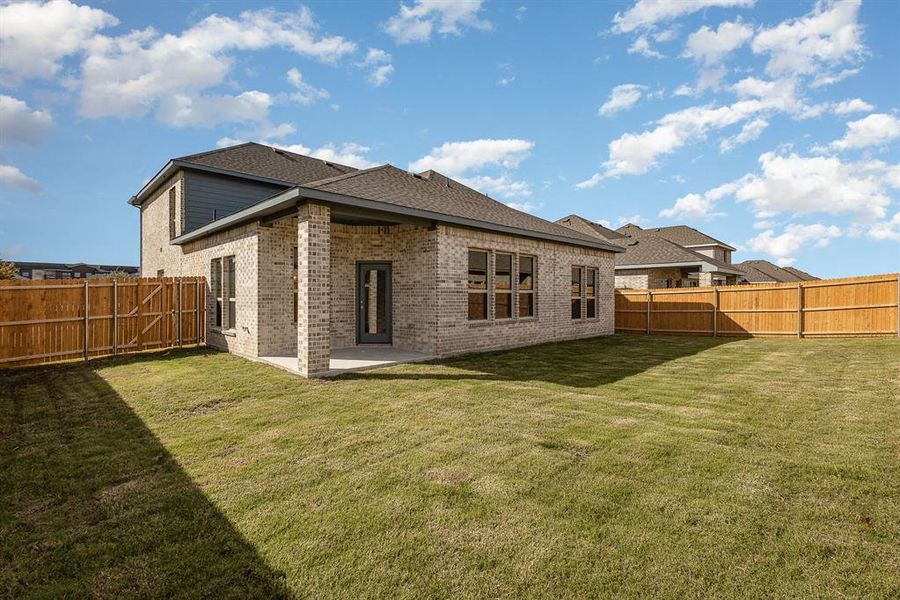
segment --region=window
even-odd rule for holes
[[[499,253],[495,255],[495,270],[494,285],[495,307],[495,319],[505,319],[512,318],[512,255]]]
[[[157,271],[157,277],[164,277],[164,269],[161,269]]]
[[[586,271],[586,285],[585,289],[587,318],[597,318],[597,288],[598,270],[594,268],[588,268]]]
[[[468,320],[484,320],[488,318],[487,310],[488,288],[487,251],[469,250],[468,255]]]
[[[572,267],[571,272],[571,315],[572,319],[582,319],[582,271],[581,267]]]
[[[227,301],[227,323],[229,329],[234,329],[236,324],[235,267],[235,260],[234,256],[230,256],[223,259],[223,275],[226,281]]]
[[[222,286],[221,259],[217,258],[211,261],[211,277],[210,277],[213,294],[215,298],[215,327],[222,327],[222,305],[223,293]]]
[[[168,197],[169,219],[169,231],[170,239],[176,237],[176,196],[175,187],[172,187],[169,191]]]
[[[215,327],[234,329],[236,322],[235,273],[235,256],[222,257],[211,260],[211,275],[210,279],[215,300]]]
[[[519,256],[518,263],[518,317],[534,317],[534,257],[530,256]]]

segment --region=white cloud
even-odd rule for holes
[[[737,187],[737,182],[730,182],[712,189],[702,194],[691,193],[677,199],[673,206],[660,212],[658,216],[666,218],[676,218],[696,220],[703,219],[709,219],[723,215],[726,213],[714,211],[716,202],[725,196],[733,193]]]
[[[338,146],[331,144],[327,144],[321,147],[306,153],[310,156],[324,160],[350,166],[361,169],[373,167],[379,164],[368,159],[365,155],[370,151],[369,147],[354,143],[345,143]]]
[[[542,205],[538,205],[531,202],[526,201],[524,202],[510,202],[504,203],[509,207],[519,211],[528,213],[532,213],[538,209]]]
[[[729,152],[739,145],[758,139],[764,130],[768,127],[769,123],[764,119],[758,118],[744,124],[741,130],[737,135],[723,139],[720,143],[720,151],[724,153]]]
[[[39,192],[41,188],[37,181],[26,175],[17,167],[10,165],[0,164],[0,184],[3,184],[24,189],[35,193]]]
[[[674,152],[690,142],[703,138],[708,132],[725,128],[750,119],[757,119],[769,113],[786,112],[798,118],[807,118],[825,107],[809,107],[795,96],[795,82],[790,80],[764,81],[753,78],[747,78],[732,86],[740,100],[732,104],[718,107],[709,105],[691,107],[665,115],[656,122],[656,128],[639,133],[626,133],[609,143],[609,159],[603,163],[602,170],[576,186],[583,189],[593,187],[606,178],[627,175],[643,174],[656,165],[660,157]],[[745,136],[755,132],[752,127]]]
[[[32,110],[24,101],[5,95],[0,95],[0,142],[5,143],[15,142],[36,146],[53,130],[53,121],[49,112],[38,110]]]
[[[883,221],[872,224],[868,231],[870,237],[876,240],[887,240],[900,241],[900,212],[896,212],[890,220]]]
[[[66,56],[81,52],[95,33],[102,28],[118,24],[118,20],[102,10],[84,6],[78,6],[66,0],[53,0],[46,3],[33,1],[0,5],[0,71],[6,80],[25,78],[53,78],[61,68],[60,61]]]
[[[318,100],[327,99],[331,96],[328,91],[324,89],[317,88],[303,80],[303,76],[297,68],[291,68],[287,73],[286,77],[289,84],[298,91],[289,94],[289,98],[296,103],[307,106],[316,102]]]
[[[664,55],[652,49],[646,36],[641,35],[637,38],[627,50],[628,54],[638,54],[650,58],[664,58]]]
[[[881,145],[900,137],[900,119],[890,114],[877,113],[871,114],[860,120],[847,122],[847,131],[843,137],[831,143],[831,147],[840,150],[856,149],[876,145]]]
[[[848,214],[857,219],[869,222],[883,218],[891,201],[887,190],[900,187],[900,165],[892,165],[875,160],[846,163],[835,157],[805,157],[794,154],[784,156],[769,152],[759,156],[761,174],[748,174],[732,183],[735,187],[734,194],[738,202],[750,202],[757,217],[768,218],[778,214]]]
[[[711,7],[748,7],[754,4],[756,0],[681,0],[677,1],[665,0],[638,0],[632,7],[623,13],[617,13],[613,20],[614,24],[613,31],[619,33],[626,33],[641,28],[649,28],[658,23],[670,21],[689,14]]]
[[[774,230],[768,229],[748,241],[750,248],[756,252],[760,252],[775,258],[778,264],[783,266],[792,264],[795,260],[796,253],[805,245],[814,240],[814,247],[823,247],[828,245],[832,239],[841,235],[841,230],[836,226],[826,226],[820,223],[806,225],[802,224],[796,224],[788,225],[780,235],[775,235]]]
[[[666,218],[693,219],[704,219],[713,216],[713,200],[695,193],[691,193],[677,199],[673,207],[660,211],[659,216]]]
[[[519,139],[481,139],[465,142],[447,142],[438,147],[434,147],[428,155],[410,163],[409,171],[418,172],[432,169],[452,177],[459,175],[467,171],[493,165],[508,168],[515,168],[530,152],[534,145],[531,141]]]
[[[785,21],[773,27],[760,31],[753,40],[751,46],[755,54],[769,54],[766,72],[773,76],[804,74],[814,74],[840,63],[856,60],[864,53],[865,49],[861,41],[861,29],[856,20],[861,0],[846,0],[839,2],[820,0],[810,13],[802,17]]]
[[[857,112],[871,112],[875,107],[859,98],[854,98],[854,99],[842,101],[835,105],[833,110],[835,114],[842,115]]]
[[[622,84],[614,87],[611,92],[607,100],[598,110],[598,114],[602,116],[609,116],[617,112],[631,108],[641,97],[647,86],[636,84]]]
[[[247,91],[235,96],[225,95],[193,96],[177,94],[164,97],[157,108],[156,117],[160,122],[175,127],[211,127],[222,123],[237,122],[260,121],[264,120],[273,101],[269,94],[257,91]]]
[[[617,223],[620,227],[624,225],[629,224],[639,225],[644,222],[644,218],[638,214],[634,214],[630,216],[621,216],[617,219]]]
[[[747,42],[753,36],[753,29],[739,21],[734,22],[722,22],[715,31],[705,25],[688,37],[683,56],[693,58],[708,65],[716,64],[727,55]]]
[[[678,37],[678,31],[676,27],[672,27],[658,32],[653,34],[653,39],[657,42],[662,43],[672,41]]]
[[[434,30],[443,35],[462,35],[462,28],[469,27],[481,30],[489,30],[493,27],[489,21],[481,19],[478,15],[482,8],[482,0],[416,0],[412,6],[401,4],[400,11],[389,19],[383,26],[383,30],[394,38],[395,42],[401,44],[429,41]]]
[[[468,186],[490,196],[497,196],[507,198],[525,198],[532,196],[532,186],[527,182],[515,180],[506,175],[501,175],[496,177],[480,175],[473,177],[458,177],[459,181]],[[520,208],[517,210],[532,211]],[[514,202],[507,205],[513,206]],[[526,203],[533,207],[534,205]]]
[[[79,111],[84,117],[143,116],[158,103],[174,96],[193,98],[201,95],[203,91],[223,83],[234,61],[227,52],[237,50],[261,50],[277,46],[329,64],[356,50],[356,45],[338,36],[317,36],[317,25],[308,9],[303,8],[294,13],[282,13],[268,9],[242,12],[237,19],[212,15],[178,35],[161,35],[151,28],[115,37],[95,36],[88,45],[82,68],[82,85]],[[222,120],[209,116],[203,121]]]
[[[392,55],[380,49],[374,48],[369,48],[365,58],[358,66],[371,69],[366,79],[374,86],[379,87],[389,82],[390,75],[394,72],[394,67],[392,64]]]
[[[861,70],[860,68],[853,68],[851,69],[845,69],[835,74],[828,73],[819,75],[810,83],[810,88],[815,89],[834,84],[854,75],[858,74]]]

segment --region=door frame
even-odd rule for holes
[[[356,327],[356,345],[371,344],[392,344],[393,325],[392,306],[392,263],[388,261],[357,261],[356,266],[355,297],[355,304],[354,311]],[[368,334],[364,332],[364,321],[362,313],[363,308],[364,270],[376,268],[385,273],[385,317],[387,321],[387,330],[383,337],[379,334]],[[383,338],[376,340],[363,340],[364,336],[378,336]]]

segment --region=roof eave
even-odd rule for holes
[[[718,246],[732,251],[736,251],[736,248],[722,242],[716,241],[714,242],[699,244],[683,245],[683,247],[688,248],[706,247],[713,246]]]
[[[549,241],[619,253],[626,251],[617,245],[528,230],[418,209],[409,208],[378,201],[365,199],[301,186],[295,186],[250,207],[171,240],[170,244],[181,245],[220,231],[282,211],[302,199],[314,200],[346,206],[367,209],[466,227]]]

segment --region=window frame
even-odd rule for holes
[[[580,265],[571,265],[569,289],[570,289],[570,312],[571,320],[584,320],[585,317],[584,302],[585,287],[584,266]],[[578,283],[579,290],[577,295],[572,293],[573,286],[577,283],[574,281],[576,271],[578,274]],[[576,316],[574,308],[577,301],[578,309],[578,316]]]
[[[501,252],[493,251],[493,260],[489,260],[493,265],[493,276],[490,280],[493,304],[493,320],[504,321],[513,319],[515,314],[514,297],[514,290],[513,275],[515,271],[515,255],[510,252]],[[509,267],[506,275],[509,279],[509,287],[506,289],[499,289],[496,284],[500,278],[497,265],[497,258],[500,256],[509,257]],[[508,311],[508,316],[498,316],[498,298],[503,295],[506,296]]]
[[[213,314],[214,316],[213,326],[221,330],[224,321],[223,306],[223,291],[222,268],[222,257],[212,258],[210,264],[210,277],[214,306]]]
[[[585,292],[585,314],[587,319],[597,319],[599,316],[598,293],[597,289],[599,282],[599,269],[595,267],[585,267],[585,282],[584,286]],[[588,282],[593,275],[593,285],[589,286]],[[593,301],[593,311],[591,311],[591,304]],[[588,293],[589,287],[593,293]]]
[[[227,292],[227,330],[236,330],[236,317],[237,313],[236,302],[236,261],[234,255],[224,256],[222,263],[224,286],[224,291]]]
[[[490,291],[492,286],[491,275],[491,251],[479,248],[468,248],[467,253],[467,277],[466,281],[467,295],[467,322],[484,322],[492,320],[491,315]],[[484,286],[480,289],[471,287],[472,265],[472,253],[484,254],[485,258],[484,279]],[[473,295],[479,295],[483,296],[484,315],[481,319],[472,317],[472,305],[471,300]]]
[[[174,239],[177,235],[176,220],[177,213],[176,190],[174,186],[169,189],[168,196],[169,224],[169,233],[170,239]]]
[[[536,317],[536,305],[537,256],[529,254],[516,254],[516,277],[514,281],[515,287],[515,315],[517,319],[532,319]],[[531,260],[531,269],[530,273],[531,279],[530,288],[526,289],[521,288],[521,262],[523,258]],[[522,301],[523,296],[530,297],[530,314],[525,315],[521,315]]]

